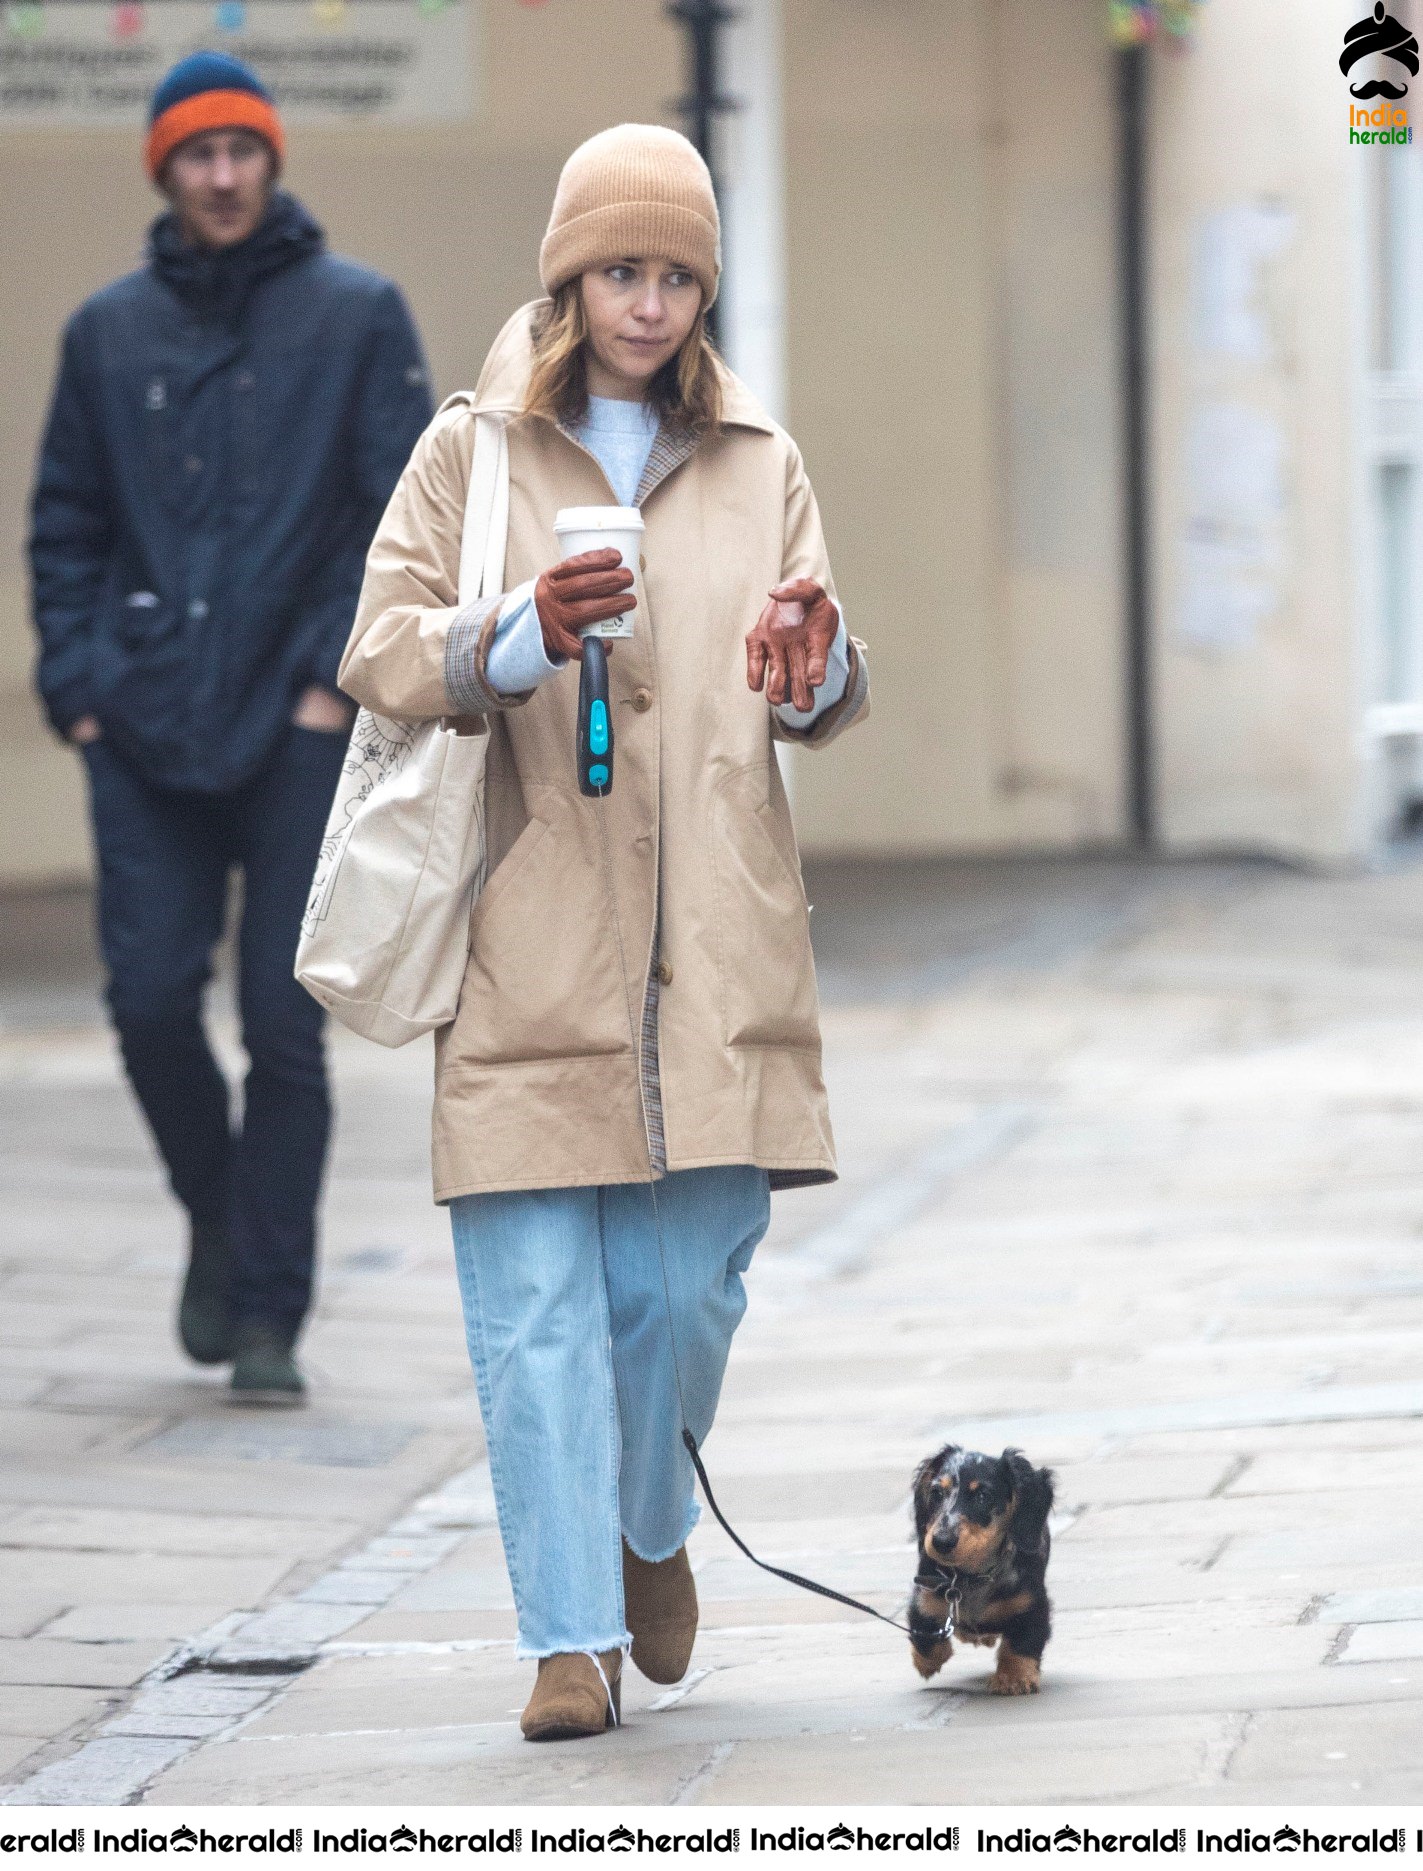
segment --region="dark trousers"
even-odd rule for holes
[[[198,1227],[226,1234],[232,1242],[234,1316],[295,1333],[310,1305],[315,1257],[315,1216],[331,1121],[320,1008],[293,979],[295,947],[324,825],[344,756],[346,735],[291,728],[266,768],[238,792],[221,795],[168,792],[148,784],[101,741],[86,751],[99,871],[99,932],[108,975],[107,996],[126,1068],[177,1195]],[[202,1000],[224,924],[230,871],[243,872],[242,914],[238,942],[238,1001],[248,1068],[240,1126],[234,1127],[227,1086],[202,1029]]]

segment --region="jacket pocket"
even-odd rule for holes
[[[176,629],[176,618],[173,608],[152,591],[136,589],[120,599],[115,622],[115,636],[127,649],[137,651],[170,637]]]
[[[770,770],[764,761],[732,772],[718,786],[712,798],[710,845],[717,900],[723,1038],[728,1046],[819,1049],[819,1015],[806,900],[793,833],[786,810],[770,799]]]
[[[576,810],[550,790],[495,870],[473,908],[470,926],[470,954],[452,1040],[452,1058],[479,1064],[503,1064],[627,1053],[631,1042],[606,882],[583,838]]]

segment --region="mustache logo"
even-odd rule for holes
[[[1417,39],[1400,21],[1387,13],[1383,0],[1376,0],[1371,16],[1356,23],[1345,35],[1344,50],[1339,60],[1340,69],[1346,76],[1362,59],[1378,54],[1401,65],[1412,75],[1416,76],[1420,68],[1419,45]],[[1352,97],[1362,100],[1380,96],[1396,101],[1407,95],[1408,85],[1376,79],[1350,87]]]

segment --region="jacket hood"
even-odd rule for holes
[[[517,414],[522,408],[532,366],[532,317],[547,300],[535,300],[521,307],[506,322],[490,348],[473,393],[454,400],[465,401],[478,413]],[[723,424],[776,433],[777,427],[752,392],[725,364],[718,359],[723,397]]]
[[[153,222],[149,236],[149,262],[156,275],[186,302],[221,319],[239,318],[254,287],[267,277],[325,248],[324,230],[296,198],[281,190],[274,193],[262,222],[248,239],[229,248],[215,250],[192,246],[184,238],[177,215],[170,209]]]

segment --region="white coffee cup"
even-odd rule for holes
[[[558,539],[561,557],[566,559],[590,551],[611,548],[617,550],[624,566],[638,577],[644,524],[640,509],[611,506],[591,506],[560,509],[555,516],[554,531]],[[595,625],[580,634],[592,634],[611,639],[631,638],[634,634],[635,610]]]

